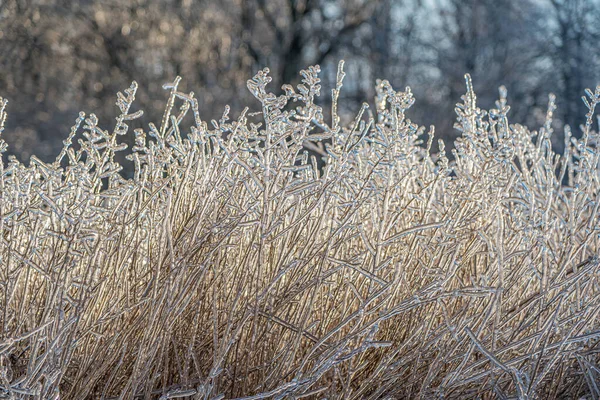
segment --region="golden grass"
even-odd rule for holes
[[[161,125],[135,131],[136,143],[128,157],[136,165],[133,179],[123,179],[114,153],[125,149],[118,139],[141,113],[129,111],[137,89],[136,83],[117,98],[121,113],[113,132],[100,129],[96,116],[81,114],[55,163],[45,163],[34,157],[27,168],[13,158],[0,168],[0,398],[84,399],[88,398],[305,399],[599,398],[600,394],[599,338],[600,284],[598,220],[599,164],[598,133],[592,130],[594,108],[600,100],[600,88],[588,93],[589,114],[580,141],[567,137],[565,155],[555,155],[550,144],[553,98],[550,102],[547,123],[537,132],[508,123],[506,97],[503,89],[495,110],[480,110],[468,78],[466,95],[457,107],[457,128],[462,131],[452,162],[446,157],[442,141],[438,152],[432,151],[433,129],[427,134],[404,115],[414,100],[409,90],[396,93],[386,81],[379,82],[374,113],[365,104],[352,124],[341,127],[336,105],[344,74],[340,63],[330,124],[315,101],[320,91],[317,66],[302,72],[304,82],[296,88],[284,86],[285,96],[267,92],[268,74],[263,70],[247,84],[262,106],[256,114],[245,109],[234,121],[226,114],[210,126],[199,118],[195,95],[178,92],[178,80],[164,87],[171,93]],[[314,156],[325,153],[325,167]]]

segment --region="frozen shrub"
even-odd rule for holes
[[[600,101],[600,88],[587,92],[588,117],[578,141],[567,134],[565,154],[555,155],[550,144],[554,98],[550,98],[546,124],[536,132],[509,123],[505,89],[501,88],[495,110],[480,110],[468,76],[466,94],[456,108],[458,128],[462,133],[450,161],[442,141],[436,151],[433,128],[426,132],[406,116],[414,100],[410,90],[395,91],[386,80],[378,82],[374,111],[365,103],[352,123],[343,126],[336,110],[344,74],[340,63],[331,114],[315,103],[321,91],[318,66],[302,71],[303,82],[296,87],[285,85],[281,96],[268,92],[269,70],[260,71],[247,85],[261,106],[231,118],[229,110],[209,124],[200,119],[195,94],[178,91],[179,78],[163,87],[171,93],[160,125],[134,131],[135,144],[127,156],[135,165],[134,177],[124,180],[114,154],[127,150],[121,139],[141,111],[133,111],[137,84],[117,95],[120,114],[112,131],[101,128],[95,115],[81,113],[55,162],[46,164],[33,156],[28,167],[12,158],[0,168],[0,397],[57,399],[114,398],[276,399],[323,398],[375,399],[384,398],[596,398],[600,397],[598,344],[600,339],[599,212],[599,135],[594,129],[594,109]],[[0,122],[4,122],[6,101],[1,102]]]

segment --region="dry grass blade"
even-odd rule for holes
[[[119,118],[113,131],[101,129],[97,116],[80,114],[55,163],[47,164],[34,156],[27,167],[11,157],[0,165],[0,398],[241,399],[328,398],[351,399],[410,398],[597,398],[599,394],[600,289],[599,272],[600,137],[591,118],[600,99],[600,88],[587,92],[588,113],[583,136],[558,157],[549,143],[554,98],[550,99],[547,121],[537,136],[521,125],[509,125],[504,89],[497,110],[480,110],[468,76],[467,93],[456,107],[458,138],[451,162],[441,141],[439,153],[432,154],[433,128],[423,146],[423,130],[406,117],[414,100],[411,91],[397,92],[386,80],[378,83],[375,111],[365,104],[349,124],[338,113],[344,71],[341,63],[333,98],[331,126],[316,101],[321,89],[317,66],[302,71],[302,83],[295,88],[286,84],[282,96],[268,92],[269,70],[260,71],[247,85],[260,104],[231,121],[228,110],[210,126],[200,119],[195,96],[178,91],[179,78],[164,87],[170,94],[159,128],[135,129],[135,145],[127,156],[136,165],[132,179],[122,177],[116,155],[127,148],[119,139],[142,113],[134,110],[137,83],[118,95]],[[6,118],[7,101],[0,99],[0,135]],[[194,124],[184,125],[191,109]],[[0,153],[6,152],[6,143],[0,138]]]

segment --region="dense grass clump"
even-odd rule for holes
[[[330,119],[315,102],[320,90],[317,67],[308,68],[296,89],[286,84],[280,96],[267,92],[268,70],[259,72],[247,85],[262,107],[255,113],[246,109],[232,121],[228,111],[210,126],[200,119],[195,95],[178,91],[179,78],[164,88],[171,93],[160,125],[135,130],[135,144],[128,156],[135,166],[133,178],[124,179],[114,154],[127,148],[119,139],[141,112],[132,110],[137,84],[117,96],[121,114],[112,132],[100,129],[96,115],[80,115],[55,163],[45,163],[33,156],[28,167],[13,159],[0,167],[0,398],[83,399],[87,398],[300,399],[595,398],[600,397],[599,136],[593,129],[595,107],[600,101],[600,88],[587,93],[588,114],[579,140],[571,138],[567,129],[564,155],[554,154],[550,140],[554,102],[551,97],[545,125],[535,133],[520,125],[509,125],[505,90],[501,89],[495,110],[480,110],[468,76],[466,94],[457,106],[457,127],[462,133],[450,162],[441,141],[434,151],[433,128],[427,133],[404,115],[414,101],[411,91],[397,92],[386,81],[378,82],[374,112],[365,104],[350,126],[341,126],[336,103],[345,73],[340,63]],[[0,121],[6,118],[4,101]]]

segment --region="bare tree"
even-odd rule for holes
[[[351,48],[356,45],[352,42],[359,34],[359,28],[372,22],[371,18],[382,0],[367,1],[355,0],[346,0],[338,2],[331,2],[320,0],[289,0],[285,1],[257,0],[244,1],[242,12],[242,23],[245,33],[244,37],[246,46],[252,56],[258,64],[268,63],[278,67],[278,83],[296,81],[298,71],[308,65],[321,64],[329,56],[344,47]],[[268,34],[261,34],[260,29],[268,29]]]
[[[139,84],[138,103],[150,121],[161,113],[162,85],[180,74],[183,84],[197,92],[201,115],[209,118],[221,112],[226,103],[238,111],[250,96],[244,82],[259,69],[269,65],[276,87],[298,81],[298,72],[310,65],[321,64],[323,87],[331,87],[338,59],[345,58],[350,83],[341,95],[351,115],[365,98],[372,99],[374,79],[386,78],[396,87],[411,86],[418,100],[410,117],[426,124],[437,124],[440,136],[453,136],[452,122],[446,118],[464,91],[463,74],[471,72],[483,106],[491,106],[497,96],[496,87],[503,84],[508,88],[510,101],[520,106],[510,111],[514,120],[533,125],[530,115],[542,115],[546,105],[548,92],[559,93],[559,115],[567,124],[576,125],[584,114],[578,100],[585,87],[595,86],[600,64],[600,29],[595,22],[600,19],[600,0],[435,0],[163,0],[83,1],[51,0],[0,0],[0,94],[9,99],[10,116],[5,134],[13,152],[26,160],[33,150],[43,158],[54,155],[80,110],[94,110],[102,120],[115,118],[114,94],[135,79]],[[326,92],[321,101],[331,101]]]
[[[561,101],[559,111],[564,122],[574,127],[581,123],[585,112],[582,103],[578,100],[587,86],[594,85],[594,79],[598,79],[597,72],[600,65],[595,57],[600,49],[600,29],[597,22],[600,17],[600,2],[593,0],[549,0],[551,7],[551,22],[555,26],[552,37],[553,53],[553,59],[558,75],[558,81],[561,85]]]

